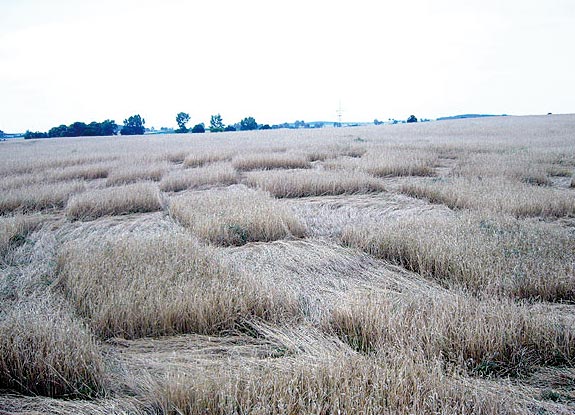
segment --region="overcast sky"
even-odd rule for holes
[[[575,112],[575,0],[500,0],[322,1],[306,0],[274,1],[254,0],[164,1],[0,0],[0,131],[46,130],[55,125],[113,119],[118,123],[137,112],[145,118],[147,127],[175,126],[175,116],[180,110],[191,114],[191,125],[201,122],[209,123],[210,115],[220,113],[225,123],[234,123],[249,115],[262,124],[299,120],[335,120],[340,101],[345,121],[404,119],[411,114],[428,118],[466,113],[531,114]]]

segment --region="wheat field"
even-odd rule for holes
[[[570,414],[575,413],[575,115],[498,117],[398,125],[199,134],[8,141],[0,143],[0,413],[109,414]]]

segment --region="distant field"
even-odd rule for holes
[[[571,414],[575,412],[575,115],[534,117],[499,117],[385,126],[176,135],[7,141],[0,144],[0,413],[103,414]]]

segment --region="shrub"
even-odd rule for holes
[[[199,123],[201,124],[197,124],[192,128],[191,132],[194,133],[205,133],[205,127],[203,123]]]

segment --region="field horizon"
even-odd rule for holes
[[[406,124],[315,129],[246,131],[223,133],[69,138],[0,142],[0,413],[105,414],[572,414],[575,410],[575,114],[562,115],[489,117]]]

